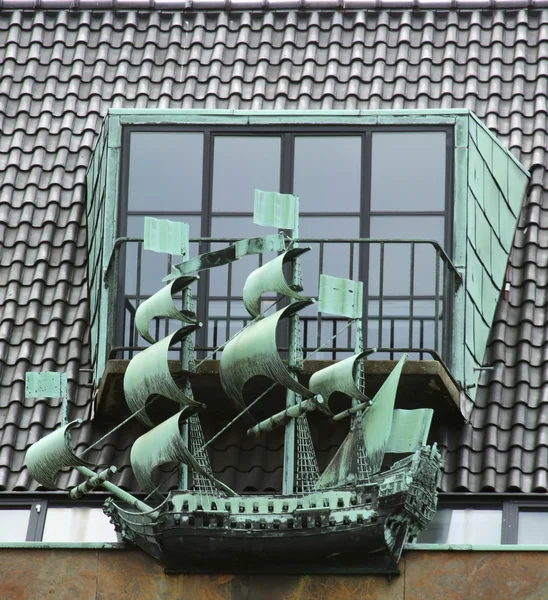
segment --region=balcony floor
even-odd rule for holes
[[[463,420],[460,408],[460,392],[458,386],[441,362],[431,360],[409,360],[405,364],[401,378],[396,401],[397,408],[409,409],[418,408],[434,408],[434,427],[443,423],[461,424]],[[117,423],[129,415],[123,393],[123,378],[129,361],[116,359],[108,361],[96,399],[96,419],[110,423]],[[207,405],[209,415],[223,420],[235,417],[234,409],[222,389],[219,376],[219,360],[208,360],[202,364],[197,373],[190,377],[195,398]],[[366,395],[373,397],[395,365],[397,361],[385,360],[366,360],[365,366]],[[265,418],[284,408],[284,395],[280,393],[282,387],[277,387],[266,395],[254,412],[254,416],[258,419]],[[298,378],[306,386],[311,374],[335,362],[327,360],[310,360],[304,362],[304,369]],[[248,382],[245,391],[246,396],[250,401],[271,386],[271,380],[257,378]],[[328,404],[334,413],[349,407],[348,399],[342,395],[334,394]],[[179,371],[180,361],[169,361],[170,369],[174,375]]]

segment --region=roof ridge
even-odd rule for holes
[[[100,11],[111,10],[127,11],[132,10],[157,11],[184,10],[192,11],[201,10],[230,11],[235,10],[281,10],[334,9],[347,10],[351,9],[368,10],[396,9],[433,10],[439,9],[452,10],[466,10],[523,9],[548,8],[548,0],[0,0],[0,10],[43,9]]]

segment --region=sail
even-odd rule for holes
[[[310,250],[310,248],[293,248],[284,253],[255,270],[247,277],[243,290],[243,298],[244,304],[251,316],[256,317],[260,315],[261,311],[261,298],[264,293],[275,292],[296,300],[309,301],[310,298],[300,295],[293,285],[287,282],[284,272],[284,266],[292,262],[300,255]]]
[[[372,474],[380,471],[392,428],[396,394],[399,381],[404,364],[407,359],[407,354],[404,354],[387,378],[373,399],[371,406],[366,410],[361,420],[362,429],[364,440],[368,472]]]
[[[339,487],[355,483],[357,479],[357,464],[358,446],[359,440],[357,427],[353,426],[338,449],[335,455],[323,472],[316,485],[316,489],[325,489]]]
[[[331,395],[336,392],[341,392],[360,402],[366,402],[371,400],[356,386],[357,369],[359,365],[359,361],[375,350],[367,350],[358,354],[337,362],[314,373],[310,378],[309,387],[311,391],[322,396],[327,403]]]
[[[238,409],[242,410],[246,408],[243,396],[243,389],[246,382],[254,376],[266,376],[285,387],[306,398],[311,398],[315,394],[296,381],[284,365],[277,348],[276,339],[276,329],[280,320],[290,317],[312,303],[312,301],[297,301],[265,318],[252,324],[244,330],[227,344],[221,356],[220,365],[220,377],[222,386],[226,394],[235,404]]]
[[[156,491],[156,487],[151,474],[156,467],[169,462],[178,462],[187,465],[204,477],[210,480],[215,487],[229,495],[236,495],[233,490],[215,478],[212,474],[201,467],[183,441],[181,434],[182,421],[186,415],[185,409],[165,421],[137,439],[132,447],[130,458],[133,471],[140,487],[161,503],[164,499],[163,495]]]
[[[414,452],[426,445],[434,410],[427,408],[409,410],[399,409],[394,411],[393,421],[389,439],[385,448],[386,453],[409,453]]]
[[[151,343],[157,342],[151,335],[149,331],[150,322],[157,317],[163,317],[176,319],[186,323],[195,323],[196,318],[194,313],[189,311],[181,311],[176,307],[173,297],[198,279],[195,277],[188,277],[184,276],[176,279],[146,300],[138,307],[135,316],[135,325],[140,335],[146,340]]]
[[[94,465],[77,456],[72,449],[70,430],[80,424],[83,420],[79,419],[61,427],[52,433],[45,436],[33,444],[26,452],[25,463],[32,477],[42,486],[49,489],[56,489],[55,481],[57,473],[62,469],[68,467],[93,467]]]
[[[166,397],[183,406],[191,406],[202,407],[201,403],[186,395],[175,382],[169,369],[168,358],[169,347],[185,338],[198,328],[200,324],[191,324],[183,327],[177,331],[142,351],[129,362],[124,378],[124,393],[128,406],[133,413],[140,411],[135,417],[143,423],[150,426],[155,426],[143,409],[151,396],[158,395]]]

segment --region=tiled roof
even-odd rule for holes
[[[94,10],[98,11],[111,10],[156,10],[160,11],[173,10],[224,10],[228,11],[241,10],[280,10],[315,9],[328,10],[333,9],[348,10],[415,9],[444,10],[515,9],[532,9],[547,8],[548,0],[0,0],[0,9],[65,10]]]
[[[86,239],[83,187],[85,172],[101,122],[109,107],[295,109],[468,108],[474,111],[532,172],[531,189],[512,251],[509,296],[499,304],[487,357],[497,369],[484,377],[472,419],[459,435],[448,433],[442,446],[447,447],[444,490],[545,492],[548,488],[548,373],[547,314],[548,213],[546,209],[548,104],[548,11],[527,10],[487,11],[338,10],[267,12],[61,11],[0,11],[0,238],[3,245],[0,262],[0,490],[26,490],[35,486],[22,466],[25,449],[59,422],[59,404],[25,399],[24,380],[26,370],[67,370],[73,417],[88,417],[91,391],[82,385],[87,381],[88,349],[86,278]],[[123,430],[95,453],[97,462],[121,464],[114,454],[128,450]],[[87,424],[78,438],[79,449],[98,434]],[[130,469],[121,469],[120,483],[133,487]],[[74,482],[66,475],[64,486]]]

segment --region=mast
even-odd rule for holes
[[[188,336],[182,343],[181,362],[182,371],[195,372],[194,347],[192,336]],[[193,449],[189,442],[189,427],[196,428],[196,422],[201,431],[198,415],[194,414],[188,420],[183,422],[180,429],[182,441],[185,447],[189,447],[191,454]],[[183,290],[182,306],[184,311],[194,312],[191,286],[186,286]],[[184,490],[189,489],[188,464],[185,460],[181,465],[179,475],[179,489]],[[184,385],[184,393],[191,398],[193,398],[192,388],[189,379],[187,378]],[[184,241],[182,256],[189,258],[189,238],[187,237]],[[202,455],[198,463],[203,469],[207,470],[209,460],[205,461]],[[192,424],[189,426],[189,420]],[[207,453],[205,456],[207,460]]]
[[[201,327],[196,321],[191,283],[198,279],[198,272],[220,266],[225,266],[245,256],[286,249],[283,234],[277,233],[272,235],[241,240],[223,249],[206,253],[190,258],[189,232],[189,224],[145,217],[145,249],[182,256],[184,261],[176,265],[171,265],[173,272],[163,279],[169,283],[138,308],[136,318],[139,332],[144,338],[153,343],[152,347],[140,353],[132,362],[142,358],[142,371],[146,370],[146,361],[143,356],[153,348],[164,345],[163,354],[167,357],[169,342],[155,342],[148,333],[149,320],[158,316],[178,319],[189,324],[186,329]],[[188,448],[190,459],[181,461],[178,487],[182,490],[187,490],[193,487],[200,492],[212,492],[220,486],[211,475],[211,468],[200,420],[197,414],[192,414],[186,418],[179,420],[180,437],[174,436],[181,448]],[[189,335],[177,337],[177,341],[181,341],[181,369],[184,374],[196,373],[193,338]],[[189,377],[185,377],[181,390],[171,389],[171,398],[175,397],[181,404],[199,408],[200,404],[195,401]],[[182,310],[175,308],[175,294],[182,292]],[[165,379],[169,381],[169,371],[166,360],[164,371]],[[192,470],[192,483],[189,479],[189,465]]]
[[[302,289],[300,262],[300,256],[305,250],[298,247],[299,229],[299,196],[255,190],[254,207],[254,222],[261,225],[272,226],[291,230],[291,247],[282,260],[292,260],[292,277],[290,286],[278,288],[285,296],[290,298],[290,305],[302,302],[303,298],[295,292]],[[285,496],[295,492],[296,467],[297,465],[298,476],[302,483],[301,487],[305,487],[305,482],[312,478],[314,483],[318,476],[318,468],[306,416],[302,415],[285,421],[282,492]],[[289,344],[288,371],[297,384],[286,390],[286,410],[289,414],[294,407],[302,401],[302,395],[299,390],[297,373],[303,369],[303,350],[300,338],[300,323],[298,310],[290,312],[289,321]]]
[[[296,439],[295,420],[291,419],[285,426],[284,437],[284,447],[282,493],[287,495],[294,493],[295,473],[295,445]],[[298,312],[289,317],[289,347],[288,368],[293,378],[297,381],[297,371],[302,369],[303,357],[302,346],[300,342],[300,326]],[[297,254],[293,260],[292,286],[296,287],[301,285],[300,260]],[[298,249],[299,230],[298,225],[298,196],[294,196],[297,217],[294,221],[292,232],[293,246]],[[286,410],[292,407],[303,398],[292,390],[287,390],[286,399]],[[290,300],[290,304],[296,301]]]

